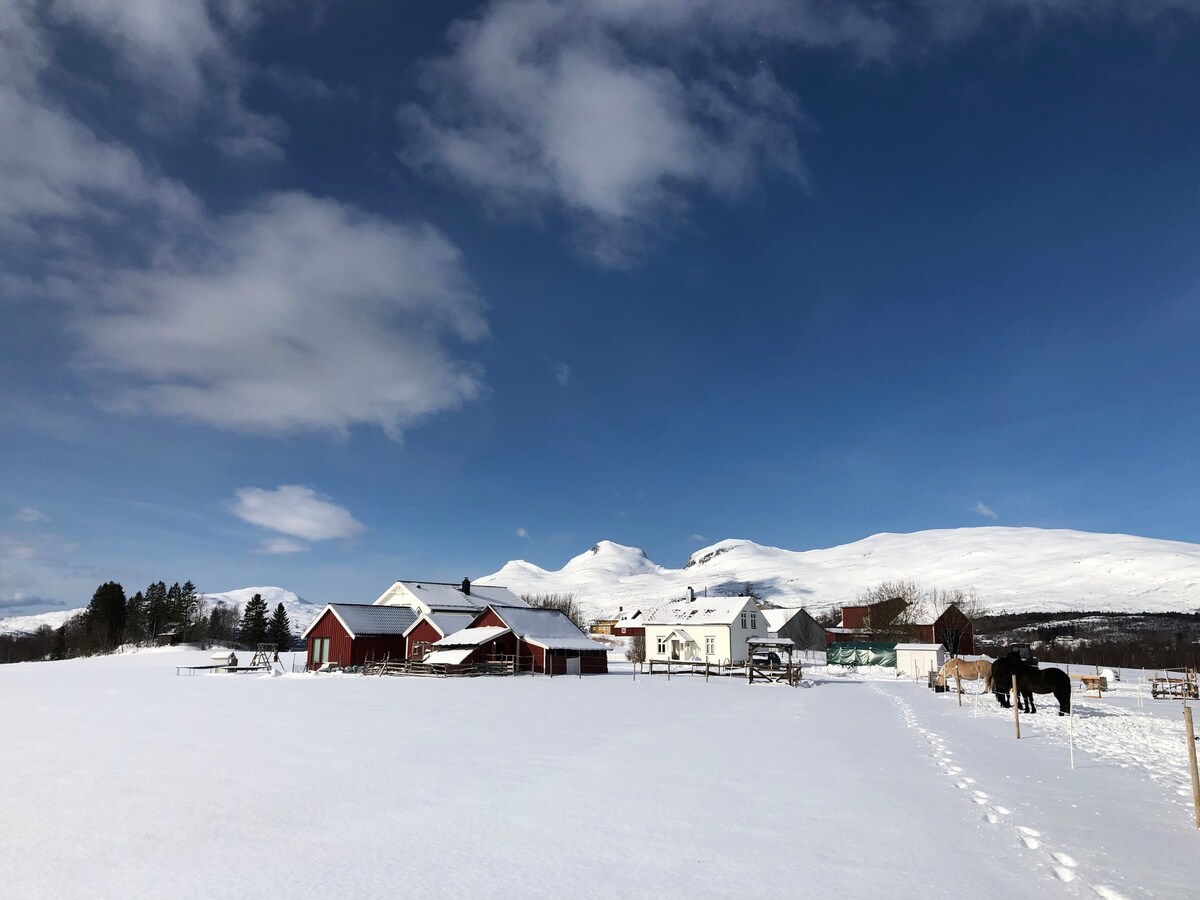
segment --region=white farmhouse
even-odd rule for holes
[[[747,596],[729,597],[696,597],[689,587],[689,597],[665,604],[646,617],[645,632],[646,659],[744,663],[747,657],[746,639],[753,637],[767,638],[768,625],[753,598]]]
[[[528,604],[505,587],[489,585],[473,585],[467,578],[459,584],[453,584],[432,582],[397,581],[374,601],[372,605],[402,606],[412,608],[418,616],[436,613],[467,613],[473,616],[489,606],[502,607],[527,608]]]

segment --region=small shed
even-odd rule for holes
[[[349,667],[362,665],[367,658],[380,659],[389,656],[394,659],[403,659],[406,655],[406,632],[417,619],[417,613],[411,607],[364,604],[329,604],[301,636],[306,642],[308,668],[314,670],[327,666]]]
[[[931,671],[937,672],[947,660],[947,651],[941,643],[898,643],[896,647],[896,666],[898,674],[918,679],[924,677]]]

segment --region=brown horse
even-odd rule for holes
[[[961,693],[961,681],[983,680],[985,683],[991,678],[992,662],[986,659],[970,661],[958,658],[947,660],[937,674],[937,685],[944,688],[948,676],[953,676]]]

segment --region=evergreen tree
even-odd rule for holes
[[[182,585],[179,603],[179,615],[180,621],[190,625],[195,622],[201,603],[201,598],[194,584],[189,580]]]
[[[247,603],[244,609],[240,629],[240,639],[242,643],[250,646],[267,642],[268,623],[266,614],[267,608],[266,602],[261,595],[256,593]]]
[[[167,589],[164,582],[160,581],[148,586],[145,595],[147,621],[149,636],[153,637],[166,630],[171,622],[171,618],[167,595]]]
[[[146,618],[147,614],[146,601],[143,593],[139,591],[128,600],[126,606],[125,633],[124,641],[128,643],[139,643],[144,641],[146,637]]]
[[[104,642],[107,648],[113,648],[119,644],[124,633],[127,600],[122,585],[115,582],[108,582],[97,588],[87,609],[88,620],[100,640]]]
[[[290,628],[290,622],[284,605],[281,601],[276,607],[269,623],[267,641],[276,644],[278,650],[291,650],[293,638]]]
[[[181,625],[185,622],[181,615],[181,600],[182,592],[181,587],[177,581],[167,590],[167,604],[168,616],[171,625],[176,626]]]

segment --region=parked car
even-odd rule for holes
[[[781,660],[778,654],[772,651],[757,651],[752,656],[752,662],[758,666],[763,666],[771,668],[781,667]]]

